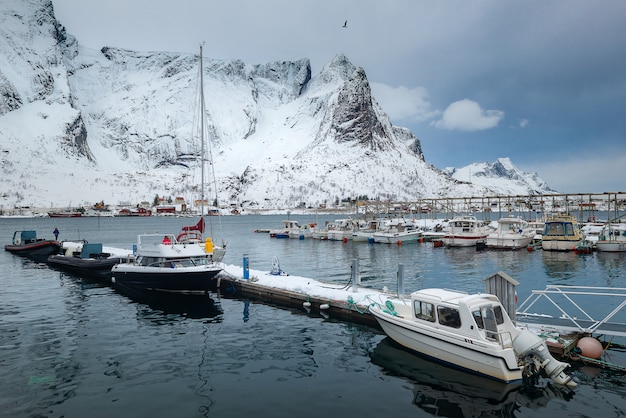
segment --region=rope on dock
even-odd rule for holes
[[[573,359],[579,358],[583,363],[588,363],[605,368],[611,369],[612,370],[626,372],[626,366],[619,365],[602,360],[592,358],[581,355],[577,355]]]
[[[366,314],[367,312],[367,310],[363,311],[361,311],[355,301],[353,300],[352,296],[349,296],[347,300],[348,304],[348,306],[347,304],[348,309],[353,309],[360,314]]]

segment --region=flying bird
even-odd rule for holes
[[[343,28],[347,28],[347,20],[346,20],[343,25]]]

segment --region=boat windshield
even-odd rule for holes
[[[472,312],[472,315],[479,329],[483,329],[487,331],[487,337],[497,340],[498,334],[498,325],[502,325],[504,322],[504,317],[501,305],[497,305],[495,306],[486,306]]]
[[[544,235],[551,236],[572,236],[576,235],[575,229],[573,224],[568,222],[550,222],[545,224]]]
[[[139,264],[143,266],[158,267],[168,267],[172,268],[181,267],[185,267],[202,266],[208,264],[208,256],[193,256],[195,257],[181,258],[175,258],[153,257],[142,257]]]

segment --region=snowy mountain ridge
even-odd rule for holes
[[[84,48],[55,20],[53,4],[50,0],[5,0],[0,7],[0,61],[5,63],[0,69],[0,149],[3,183],[0,200],[1,207],[88,205],[102,200],[114,204],[131,204],[153,200],[155,196],[182,196],[192,201],[200,197],[199,55],[162,52],[141,52],[105,47],[98,51]],[[254,208],[285,208],[303,205],[314,206],[359,197],[411,201],[426,197],[456,197],[474,195],[541,193],[550,189],[536,175],[519,172],[507,158],[498,160],[507,171],[498,176],[495,168],[481,177],[472,169],[471,184],[460,168],[447,174],[426,162],[419,141],[408,129],[394,126],[373,96],[364,69],[354,66],[345,55],[339,54],[314,76],[308,59],[251,65],[238,60],[202,59],[207,122],[206,128],[208,169],[206,178],[215,178],[205,195],[208,200]]]
[[[515,167],[509,158],[500,158],[493,163],[484,162],[482,163],[474,163],[461,168],[445,168],[443,172],[460,181],[464,181],[483,186],[488,188],[497,194],[504,195],[525,195],[534,194],[555,193],[538,174],[524,172]]]

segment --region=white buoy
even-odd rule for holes
[[[325,310],[329,309],[330,305],[329,307],[329,304],[325,303],[320,305],[320,310]]]
[[[595,359],[600,359],[603,353],[602,345],[597,339],[590,337],[582,337],[577,343],[577,347],[580,349],[583,356]]]
[[[308,309],[309,308],[311,307],[311,303],[309,301],[305,301],[304,303],[303,301],[303,307]]]

